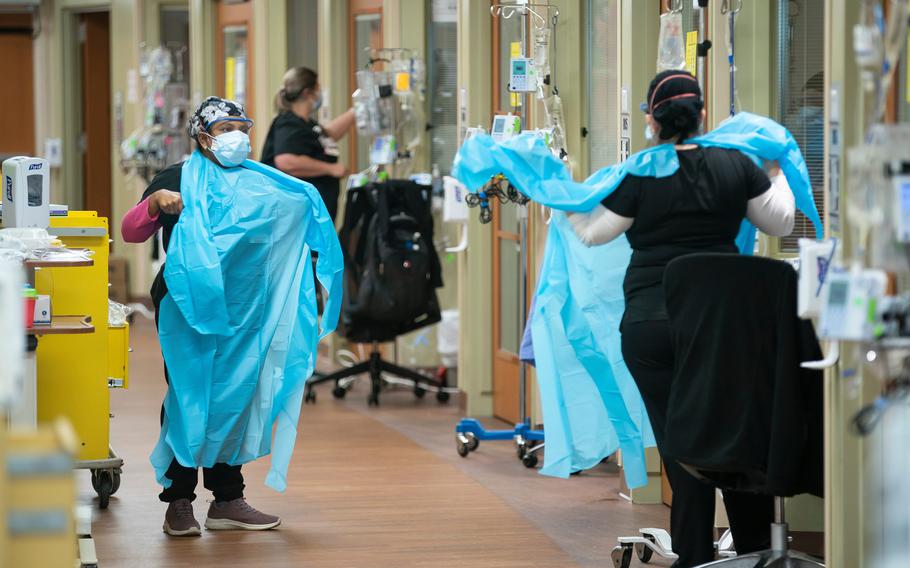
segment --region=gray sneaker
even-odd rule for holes
[[[169,535],[174,536],[197,536],[201,535],[201,528],[194,516],[192,504],[188,499],[180,499],[170,503],[167,509],[163,526],[163,531]]]
[[[280,525],[280,518],[260,512],[247,503],[243,498],[221,503],[213,502],[210,506],[205,524],[207,530],[229,530],[234,529],[258,531],[271,529]]]

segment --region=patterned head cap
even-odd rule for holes
[[[233,101],[212,96],[204,100],[197,109],[190,119],[188,125],[188,132],[192,138],[196,138],[200,133],[208,132],[212,125],[223,120],[239,120],[252,123],[252,121],[247,118],[243,106]]]

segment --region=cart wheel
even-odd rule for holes
[[[368,406],[379,406],[379,398],[378,394],[372,393],[371,393],[368,398]]]
[[[436,397],[438,402],[441,403],[447,403],[450,399],[450,393],[441,390],[437,392]]]
[[[631,565],[633,549],[630,545],[621,545],[614,548],[611,553],[611,560],[612,558],[614,568],[629,568]]]
[[[456,449],[459,456],[465,458],[469,455],[470,451],[468,444],[466,444],[459,439],[456,439]]]
[[[332,389],[332,394],[334,398],[339,400],[344,399],[347,393],[347,390],[339,385],[337,385]]]
[[[113,477],[112,479],[113,483],[111,493],[111,495],[115,495],[119,489],[121,484],[121,472],[116,470],[113,473]]]
[[[316,393],[311,388],[306,390],[305,397],[305,403],[314,404],[316,403]]]
[[[534,468],[538,463],[538,457],[536,453],[526,452],[523,456],[521,460],[523,464],[526,468]]]
[[[652,559],[653,553],[652,549],[647,546],[643,544],[635,544],[635,551],[639,561],[645,564],[649,563]]]
[[[99,470],[95,477],[96,483],[94,488],[99,498],[99,509],[107,509],[109,503],[109,499],[112,494],[113,486],[113,479],[111,473],[106,470]]]
[[[425,395],[426,394],[426,390],[418,384],[415,384],[413,391],[415,396],[419,399],[422,399]]]
[[[479,445],[479,441],[475,434],[469,432],[464,434],[468,440],[468,450],[472,452],[476,450]]]

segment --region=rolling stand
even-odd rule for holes
[[[446,373],[441,372],[437,378],[431,377],[382,359],[379,347],[379,342],[373,342],[369,360],[327,375],[314,375],[307,383],[305,393],[305,403],[316,403],[316,393],[312,390],[315,385],[335,381],[335,386],[331,394],[337,399],[343,399],[346,395],[352,381],[346,381],[347,384],[342,384],[343,379],[352,378],[362,374],[368,374],[371,382],[371,391],[368,397],[368,405],[373,406],[379,406],[379,395],[383,387],[391,383],[383,377],[383,372],[404,379],[407,383],[412,383],[415,396],[422,398],[429,389],[436,390],[436,398],[441,403],[445,403],[450,399],[450,394],[447,390],[447,380]]]
[[[456,450],[461,457],[466,457],[478,448],[480,441],[503,441],[514,440],[518,457],[527,468],[534,468],[539,462],[538,452],[544,448],[544,430],[533,430],[527,411],[527,392],[528,388],[527,363],[519,361],[519,420],[514,428],[506,430],[486,430],[477,419],[463,418],[456,427]],[[518,209],[520,259],[519,260],[519,329],[522,334],[526,326],[527,304],[527,288],[528,256],[527,243],[528,209],[526,200],[511,199],[516,205]],[[550,20],[541,16],[535,9],[546,10],[548,17],[552,10],[554,26],[559,14],[558,8],[549,4],[535,4],[520,1],[515,4],[494,4],[491,8],[491,14],[506,19],[516,16],[521,18],[522,47],[527,50],[528,42],[528,22],[532,16],[546,25]],[[528,109],[528,97],[526,93],[521,93],[521,108]],[[491,217],[481,218],[482,223],[492,221]]]

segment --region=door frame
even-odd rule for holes
[[[254,38],[253,9],[252,0],[249,0],[241,3],[229,4],[216,0],[215,11],[215,55],[216,85],[215,91],[220,97],[225,97],[226,93],[224,88],[225,82],[224,56],[225,52],[223,28],[227,26],[242,25],[247,29],[247,51],[245,97],[243,107],[249,115],[254,107],[255,96],[253,79],[254,75],[253,68],[255,63],[254,54]]]
[[[113,106],[112,93],[113,86],[112,69],[112,15],[110,11],[81,12],[78,18],[81,59],[78,74],[80,78],[80,115],[81,137],[87,137],[79,142],[84,146],[80,148],[82,170],[81,189],[83,209],[97,211],[98,216],[108,218],[109,226],[112,230],[115,224],[113,204],[113,148],[114,142],[112,134],[113,115],[112,110]],[[82,38],[82,25],[88,17],[105,13],[107,30],[106,49],[101,57],[106,58],[107,75],[106,79],[107,93],[100,93],[103,110],[99,109],[93,95],[86,89],[82,78],[88,70],[87,62],[98,59],[94,56],[88,58],[89,40],[88,35]],[[96,154],[93,161],[89,162],[89,152],[96,150],[99,145],[102,151],[100,159]],[[100,193],[94,185],[100,182],[102,186]],[[91,181],[86,178],[94,173],[97,177]],[[87,123],[90,117],[97,119],[91,124]],[[90,134],[97,134],[98,138],[93,140]],[[103,120],[98,121],[98,113]]]
[[[385,45],[383,0],[348,0],[348,47],[349,89],[352,93],[357,87],[356,72],[360,70],[357,66],[356,37],[356,26],[355,21],[357,16],[366,15],[378,15],[380,19],[380,26],[382,37],[382,46]],[[352,125],[349,134],[349,168],[353,171],[357,169],[358,149],[358,133],[356,129],[356,125]]]
[[[99,6],[78,6],[60,9],[60,51],[62,75],[62,101],[63,105],[62,124],[62,156],[61,179],[63,187],[62,192],[53,194],[54,200],[58,198],[69,206],[70,210],[80,210],[84,208],[83,169],[81,145],[82,107],[82,85],[80,67],[80,44],[79,16],[87,13],[112,11],[110,5]]]

